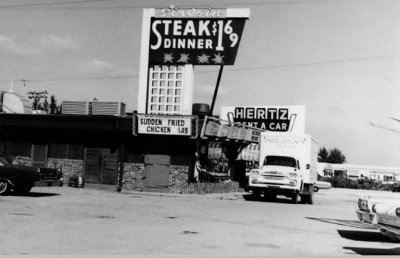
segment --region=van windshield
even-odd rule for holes
[[[295,159],[291,157],[281,156],[266,156],[264,160],[263,166],[264,165],[270,165],[279,166],[292,167],[296,168],[297,166],[296,161]]]

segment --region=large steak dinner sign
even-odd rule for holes
[[[229,18],[229,9],[196,9],[156,9],[156,15],[151,19],[149,64],[183,64],[206,65],[233,65],[236,57],[246,18],[235,16]]]

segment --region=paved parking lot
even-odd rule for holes
[[[214,194],[202,196],[192,196],[131,193],[120,193],[102,190],[61,187],[36,187],[29,196],[0,196],[1,209],[0,216],[0,255],[19,255],[23,254],[36,255],[48,254],[71,255],[91,254],[122,255],[181,255],[290,256],[336,256],[362,254],[382,255],[387,254],[400,254],[400,244],[391,242],[379,234],[377,230],[359,223],[355,212],[358,196],[365,194],[390,198],[400,198],[398,193],[343,189],[322,190],[315,195],[315,205],[290,204],[289,200],[283,197],[274,202],[268,202],[261,200],[253,200],[245,193]]]

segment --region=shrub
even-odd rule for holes
[[[393,185],[394,184],[384,184],[380,182],[368,180],[359,180],[357,181],[351,180],[346,177],[342,175],[338,176],[336,176],[329,178],[324,179],[324,181],[330,182],[334,188],[341,188],[358,189],[375,190],[388,191],[392,191]]]

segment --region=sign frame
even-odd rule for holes
[[[198,116],[180,115],[153,114],[138,114],[133,115],[133,136],[144,135],[161,135],[197,138],[199,133],[198,126]],[[147,119],[146,124],[142,125],[140,119]],[[169,124],[174,123],[178,120],[184,122],[184,124]],[[145,129],[146,125],[148,129],[148,127],[153,126],[150,132]],[[188,129],[186,133],[184,129]],[[180,132],[179,130],[184,130]]]
[[[247,126],[242,125],[238,123],[231,123],[227,121],[207,116],[206,115],[203,124],[200,135],[201,138],[206,139],[210,138],[223,139],[237,141],[242,141],[246,142],[259,143],[259,138],[260,140],[262,130],[255,128]],[[218,125],[218,128],[215,126]]]
[[[143,8],[142,28],[141,41],[140,62],[138,99],[138,113],[150,113],[148,112],[149,81],[150,38],[151,32],[151,22],[153,18],[162,19],[174,17],[173,19],[179,18],[180,19],[204,19],[204,15],[208,19],[249,19],[250,15],[250,8],[190,8],[186,9],[182,8],[176,8],[172,6],[169,8],[163,8],[159,9],[151,8]],[[186,64],[182,63],[177,65],[184,65],[185,69],[185,74],[188,78],[185,86],[188,90],[184,93],[189,96],[193,90],[193,64]],[[187,115],[191,114],[191,106],[185,104],[182,114]],[[192,99],[188,96],[185,96],[185,99]],[[162,9],[164,13],[161,15]],[[223,66],[223,63],[218,65]],[[181,10],[187,10],[184,12]],[[170,65],[169,63],[165,65]]]

